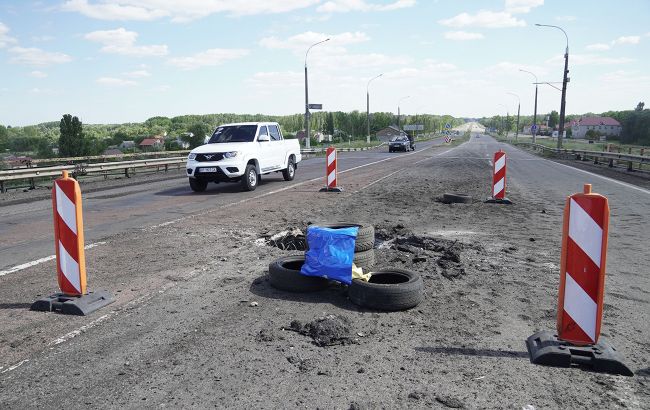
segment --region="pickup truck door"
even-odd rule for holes
[[[259,127],[257,136],[258,152],[258,160],[261,173],[268,172],[269,169],[273,167],[273,162],[274,164],[272,149],[270,141],[259,141],[260,136],[267,136],[270,138],[266,125],[264,125]]]
[[[285,153],[286,145],[281,135],[277,125],[269,125],[268,128],[270,139],[269,146],[270,144],[270,150],[272,154],[272,167],[276,169],[280,169],[284,165]]]

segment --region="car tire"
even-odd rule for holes
[[[189,178],[189,184],[192,191],[197,192],[203,192],[206,190],[207,186],[207,182],[194,178]]]
[[[254,164],[248,164],[245,169],[245,171],[241,178],[242,191],[254,191],[256,188],[260,179]]]
[[[290,292],[312,292],[322,290],[328,287],[329,283],[327,279],[319,277],[312,277],[300,274],[300,270],[305,261],[305,255],[297,255],[279,258],[269,265],[269,282],[273,288]]]
[[[287,168],[282,171],[283,175],[285,181],[292,181],[295,177],[295,172],[296,168],[295,167],[295,163],[293,157],[290,157],[288,161]]]
[[[335,229],[353,227],[359,227],[355,244],[355,252],[360,252],[369,250],[373,249],[375,240],[375,230],[373,225],[367,224],[362,224],[348,223],[343,222],[339,223],[327,224],[321,225],[317,225],[322,227]]]
[[[370,249],[365,251],[355,252],[353,262],[357,267],[360,267],[366,270],[374,266],[375,264],[375,253],[374,249]]]
[[[393,149],[389,148],[389,153],[392,153],[393,151]]]
[[[415,272],[402,269],[392,268],[373,272],[369,282],[363,281],[359,279],[354,279],[348,289],[348,296],[353,303],[359,306],[386,311],[396,311],[409,309],[414,307],[421,303],[424,298],[423,289],[423,282],[420,275]]]
[[[472,201],[472,197],[466,194],[462,194],[444,193],[442,198],[442,202],[447,204],[452,203],[471,203]]]

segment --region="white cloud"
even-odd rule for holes
[[[139,78],[150,77],[151,75],[148,71],[143,69],[144,70],[137,70],[123,73],[124,76],[132,78]]]
[[[362,32],[347,32],[333,35],[308,31],[300,34],[295,35],[286,39],[280,39],[276,37],[267,37],[260,40],[259,44],[265,48],[276,49],[289,49],[298,52],[304,53],[308,47],[317,42],[329,38],[330,40],[323,45],[331,52],[333,47],[339,51],[343,51],[342,46],[369,41],[371,38]]]
[[[155,87],[151,90],[158,92],[164,92],[169,91],[172,87],[169,85],[160,85]]]
[[[622,36],[612,41],[612,44],[616,45],[623,44],[638,44],[640,41],[641,37],[639,36]]]
[[[445,38],[450,40],[461,41],[474,40],[483,39],[484,35],[480,33],[467,32],[463,31],[452,31],[448,32],[445,32],[444,35]]]
[[[221,49],[215,48],[186,57],[172,58],[168,60],[168,64],[175,66],[184,70],[192,70],[207,66],[217,66],[222,64],[227,61],[243,58],[249,54],[249,50],[243,49]]]
[[[53,64],[58,64],[70,62],[73,58],[63,53],[53,52],[49,52],[36,48],[11,47],[8,51],[13,55],[10,59],[11,63],[35,66],[45,66]]]
[[[491,76],[503,76],[511,78],[514,76],[525,75],[529,75],[520,71],[520,69],[532,72],[539,77],[547,75],[548,71],[546,67],[542,66],[537,66],[519,63],[515,63],[508,61],[504,61],[487,67],[483,69],[484,73]]]
[[[598,55],[592,54],[572,54],[569,58],[570,65],[609,65],[626,64],[635,61],[634,59],[621,57],[622,58],[615,58],[603,57]],[[558,55],[546,61],[549,64],[559,64],[564,61],[564,55]]]
[[[556,16],[555,19],[556,21],[565,22],[572,22],[577,20],[577,17],[569,15],[564,15],[562,16]]]
[[[218,13],[225,13],[236,16],[276,13],[282,13],[305,8],[320,3],[322,0],[186,0],[182,1],[158,0],[122,0],[116,1],[104,0],[92,2],[88,0],[68,0],[61,7],[64,11],[77,12],[89,17],[102,20],[139,21],[150,21],[162,18],[169,18],[174,22],[186,22],[202,18]]]
[[[516,27],[521,27],[526,26],[525,21],[518,19],[508,12],[497,12],[482,10],[473,15],[466,13],[462,13],[448,19],[440,20],[439,23],[446,26],[459,28],[466,27],[499,28]]]
[[[510,13],[529,13],[533,8],[541,6],[544,4],[544,0],[505,0],[505,10]]]
[[[608,50],[612,47],[608,44],[602,43],[594,43],[596,44],[591,44],[586,46],[586,49],[592,51],[603,51]]]
[[[364,12],[371,11],[389,11],[412,7],[416,4],[416,0],[398,0],[392,3],[382,5],[370,3],[364,0],[330,0],[318,7],[317,11],[326,13],[345,12],[360,11]]]
[[[53,94],[56,92],[52,89],[46,88],[41,88],[35,87],[30,90],[31,93],[36,94]]]
[[[48,77],[48,74],[41,71],[35,70],[29,73],[30,76],[36,78],[44,78]]]
[[[650,83],[650,75],[646,75],[640,74],[635,71],[617,70],[617,71],[606,73],[600,76],[599,80],[604,83],[613,84],[611,83],[634,85],[638,86],[643,84],[648,86]]]
[[[290,71],[288,72],[259,72],[254,74],[251,78],[247,80],[248,84],[256,88],[276,88],[295,87],[297,88],[304,84],[304,74],[299,72]]]
[[[10,37],[7,33],[11,30],[6,25],[1,22],[0,23],[0,48],[4,48],[8,45],[16,42],[16,38]]]
[[[122,27],[114,30],[96,31],[88,33],[84,36],[85,39],[103,44],[101,52],[125,55],[148,56],[163,56],[168,54],[168,50],[167,45],[158,45],[138,46],[135,44],[138,36],[138,32],[128,31]]]
[[[101,77],[96,80],[97,83],[108,86],[122,87],[127,86],[134,86],[138,84],[138,83],[132,80],[127,80],[119,78],[109,77]]]
[[[32,36],[32,41],[37,42],[44,42],[51,41],[55,39],[55,37],[48,35],[43,35],[41,36]]]

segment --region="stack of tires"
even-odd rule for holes
[[[423,299],[423,283],[419,274],[401,269],[383,269],[372,272],[370,282],[354,279],[348,289],[348,295],[351,301],[356,305],[373,309],[388,311],[395,311],[408,309],[417,306]],[[326,289],[331,282],[325,278],[305,276],[300,273],[301,268],[305,261],[305,255],[295,255],[280,258],[269,265],[269,277],[270,283],[274,288],[291,292],[312,292]],[[335,229],[355,226],[359,228],[355,245],[355,251],[353,263],[368,273],[375,264],[374,237],[374,226],[367,224],[336,223],[318,226]]]

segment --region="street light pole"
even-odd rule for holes
[[[520,115],[520,99],[518,95],[514,93],[510,92],[507,93],[509,94],[517,97],[518,101],[518,112],[517,117],[516,134],[515,139],[517,142],[518,138],[519,125]]]
[[[369,86],[372,81],[384,75],[382,73],[370,79],[367,84],[367,144],[370,144],[370,124],[369,105]]]
[[[402,100],[410,98],[410,96],[404,96],[406,97],[402,97],[398,102],[398,131],[401,131],[401,125],[400,127],[401,120],[401,116],[400,105]]]
[[[536,24],[536,26],[545,27],[550,27],[555,28],[560,30],[564,33],[566,40],[566,48],[564,57],[565,61],[563,81],[561,105],[560,116],[560,121],[558,133],[558,137],[557,148],[560,149],[562,148],[562,143],[565,124],[566,91],[567,85],[569,81],[568,75],[569,71],[568,69],[569,47],[568,35],[561,27],[552,25]]]
[[[309,109],[308,88],[308,77],[307,58],[308,54],[312,47],[330,40],[330,38],[321,41],[313,44],[307,49],[305,56],[304,70],[305,84],[305,120],[306,140],[305,144],[306,148],[310,148],[310,113]]]
[[[519,71],[525,72],[530,74],[534,76],[535,80],[535,90],[534,111],[533,126],[534,130],[532,130],[532,143],[534,144],[536,143],[537,123],[537,108],[538,86],[538,81],[537,76],[533,73],[529,71],[521,69]]]

